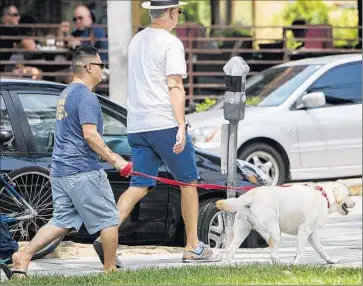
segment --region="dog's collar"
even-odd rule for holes
[[[327,194],[323,189],[321,186],[315,186],[314,189],[321,192],[324,197],[326,198],[327,202],[328,209],[330,209],[330,204]]]

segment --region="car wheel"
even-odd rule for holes
[[[198,235],[200,240],[209,245],[213,248],[225,248],[227,240],[225,223],[223,217],[225,213],[216,208],[216,202],[222,198],[210,198],[200,202],[200,207],[198,225]],[[250,234],[242,244],[241,247],[244,248],[262,248],[268,246],[263,238],[256,232],[253,229]]]
[[[198,229],[198,233],[200,240],[209,245],[213,248],[225,248],[226,244],[226,235],[224,222],[223,217],[223,212],[216,208],[216,202],[222,198],[211,198],[200,202],[199,212]]]
[[[241,150],[239,154],[238,158],[254,165],[259,168],[267,175],[268,179],[272,182],[271,185],[279,185],[285,182],[286,178],[286,166],[282,157],[280,153],[274,148],[264,143],[258,143],[249,145]]]
[[[53,203],[50,179],[49,170],[38,166],[29,166],[12,171],[8,175],[9,177],[15,185],[14,190],[38,213],[35,217],[20,220],[15,223],[9,223],[8,226],[9,232],[18,243],[20,250],[24,249],[39,230],[42,227],[48,223],[52,216],[53,212]],[[2,188],[0,191],[0,213],[10,217],[16,214],[25,216],[29,215],[29,210],[21,202],[15,201],[11,195]],[[32,258],[32,260],[40,259],[54,251],[64,238],[60,237],[44,247],[35,254]]]

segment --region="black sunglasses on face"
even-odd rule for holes
[[[18,17],[19,15],[19,13],[7,13],[9,16],[14,17]]]
[[[76,22],[78,20],[83,20],[83,17],[81,16],[77,17],[73,17],[72,21],[73,19],[73,22]]]
[[[104,69],[105,65],[104,63],[88,63],[91,65],[97,65],[102,69]],[[88,67],[86,66],[88,65],[84,65],[84,68]]]

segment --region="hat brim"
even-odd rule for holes
[[[146,9],[152,10],[163,9],[171,8],[175,7],[184,6],[188,4],[189,3],[183,2],[179,2],[179,4],[174,5],[158,6],[151,6],[151,1],[146,1],[148,2],[143,2],[141,6]]]

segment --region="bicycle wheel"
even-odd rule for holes
[[[8,224],[9,231],[18,243],[20,249],[24,248],[30,241],[41,227],[48,223],[52,216],[53,212],[53,204],[50,180],[49,177],[49,171],[44,168],[36,166],[31,166],[14,170],[8,174],[10,178],[15,184],[15,189],[17,192],[37,213],[35,217],[31,215],[30,209],[22,203],[15,200],[13,196],[9,195],[4,189],[4,186],[0,191],[0,210],[3,215],[21,217],[30,217],[16,222]],[[48,245],[36,253],[32,260],[40,259],[52,252],[53,252],[63,239],[63,236]]]

